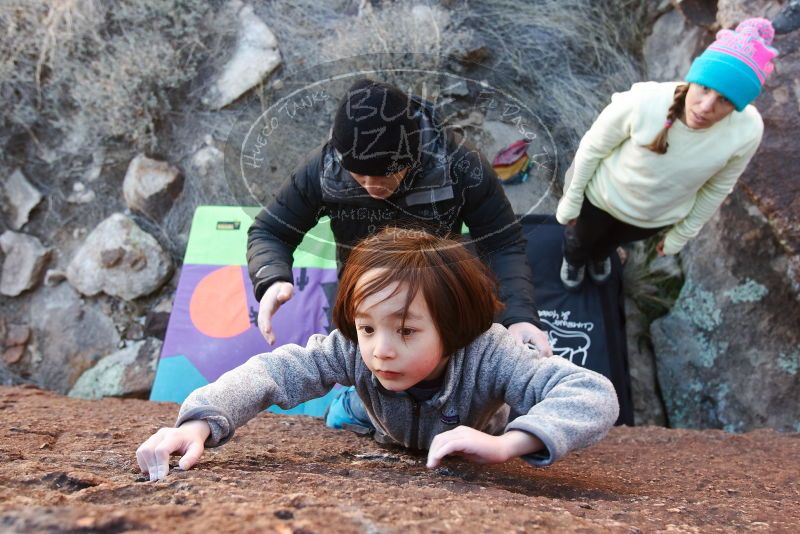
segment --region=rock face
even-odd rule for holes
[[[72,193],[67,198],[67,202],[74,204],[87,204],[93,202],[96,197],[96,195],[93,190],[89,189],[81,182],[74,182]]]
[[[686,280],[678,300],[669,315],[653,323],[651,331],[657,357],[659,380],[671,426],[697,428],[721,428],[731,431],[743,431],[768,426],[776,429],[800,431],[800,309],[787,272],[789,258],[763,215],[749,200],[741,189],[737,189],[696,239],[689,243],[683,254]]]
[[[705,36],[705,29],[689,24],[681,13],[676,10],[672,10],[658,18],[653,27],[651,35],[646,39],[643,50],[647,79],[655,81],[670,81],[681,80],[687,73],[693,59],[701,49]]]
[[[762,142],[756,155],[740,180],[740,184],[753,200],[758,209],[766,216],[786,253],[788,262],[787,275],[793,283],[793,291],[800,301],[800,179],[800,154],[798,150],[797,133],[800,129],[800,59],[800,32],[796,31],[786,35],[777,36],[773,44],[781,53],[776,62],[775,71],[767,81],[764,91],[755,103],[762,115],[765,127]]]
[[[672,3],[675,7],[689,23],[695,26],[703,26],[710,27],[715,22],[715,18],[718,3],[723,3],[716,0],[672,0]]]
[[[147,398],[155,376],[155,371],[162,343],[158,340],[152,338],[133,342],[123,349],[101,359],[96,366],[84,372],[70,391],[68,396],[89,399],[97,399],[110,396],[119,397],[126,397]]]
[[[16,169],[9,178],[5,186],[5,195],[10,213],[9,223],[12,229],[19,230],[28,220],[29,213],[42,199],[41,193],[30,183],[19,169]]]
[[[718,0],[717,5],[716,22],[723,28],[734,28],[738,23],[747,18],[758,17],[764,17],[772,21],[781,10],[783,2],[775,0]]]
[[[800,233],[800,157],[795,140],[800,124],[800,96],[795,88],[800,84],[800,32],[777,36],[773,44],[781,53],[760,97],[754,103],[764,118],[765,131],[761,146],[721,211],[681,255],[687,281],[672,312],[651,326],[658,379],[670,426],[698,428],[716,427],[738,432],[765,426],[786,430],[800,430]],[[650,74],[657,78],[662,66],[683,64],[687,70],[691,59],[714,34],[703,34],[699,27],[687,31],[672,12],[659,18],[645,51]],[[716,20],[718,26],[733,27],[747,17],[774,16],[780,7],[778,2],[764,1],[747,2],[719,0]],[[666,80],[682,73],[683,67],[662,74]]]
[[[0,361],[0,386],[11,386],[25,384],[29,384],[29,381],[20,377],[9,369],[6,364],[2,361]]]
[[[68,282],[84,295],[92,296],[101,292],[129,300],[151,293],[162,285],[168,278],[172,270],[171,259],[154,238],[142,230],[129,218],[121,214],[114,214],[101,223],[88,237],[68,266],[67,273]]]
[[[625,304],[625,321],[631,389],[634,411],[634,422],[635,426],[650,425],[666,426],[666,419],[662,402],[657,387],[655,356],[651,348],[644,338],[648,332],[646,320],[632,299],[626,297]]]
[[[616,428],[598,445],[571,454],[549,468],[537,469],[517,460],[487,467],[450,458],[437,470],[426,469],[424,453],[379,447],[371,438],[326,428],[319,418],[262,414],[237,431],[231,442],[220,448],[206,450],[197,466],[186,472],[172,470],[162,482],[146,482],[137,465],[134,450],[159,427],[175,423],[176,404],[114,399],[90,401],[61,397],[38,389],[0,387],[0,410],[7,431],[0,433],[0,522],[6,532],[117,532],[126,531],[340,533],[427,532],[589,532],[629,534],[639,532],[797,532],[800,527],[796,460],[800,455],[799,437],[766,430],[741,435],[656,428]]]
[[[50,258],[52,250],[43,246],[36,237],[11,231],[6,231],[0,237],[0,247],[5,255],[0,282],[0,293],[7,296],[16,296],[33,287],[40,281],[43,270]]]
[[[62,283],[52,288],[45,287],[36,292],[31,303],[29,323],[33,331],[29,348],[31,360],[22,362],[29,373],[32,380],[44,387],[66,394],[85,370],[95,365],[100,358],[115,351],[120,341],[119,335],[111,318],[96,305],[82,302],[79,295],[67,284]]]
[[[161,220],[183,189],[183,177],[178,169],[165,162],[155,160],[139,154],[131,162],[126,173],[123,184],[123,192],[126,203],[130,209],[141,212],[155,220]]]
[[[17,324],[8,324],[5,334],[0,334],[0,338],[5,338],[3,341],[3,359],[6,364],[15,364],[21,359],[25,352],[31,334],[29,326]]]
[[[282,62],[276,38],[270,29],[255,13],[252,6],[236,1],[230,4],[234,7],[238,7],[239,30],[236,48],[233,55],[220,74],[208,96],[203,100],[210,108],[219,109],[226,106],[267,77]]]

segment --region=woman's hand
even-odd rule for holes
[[[169,460],[172,453],[176,452],[183,455],[179,462],[179,467],[184,470],[190,469],[199,459],[204,451],[204,443],[210,433],[210,428],[207,422],[200,420],[193,420],[183,423],[179,428],[162,428],[145,441],[136,451],[137,462],[142,472],[148,474],[151,482],[165,478],[169,470]]]
[[[466,426],[460,426],[454,429],[440,434],[434,437],[429,450],[427,464],[428,469],[437,467],[445,456],[452,455],[459,455],[473,462],[484,464],[502,463],[512,458],[541,450],[545,447],[540,440],[532,435],[522,431],[512,430],[500,436],[494,436]]]
[[[664,248],[665,243],[665,239],[662,238],[656,246],[656,250],[659,257],[661,257],[665,256],[665,254],[663,250]]]

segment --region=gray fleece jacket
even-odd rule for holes
[[[548,465],[572,450],[590,445],[603,438],[617,418],[619,407],[612,383],[600,374],[579,367],[560,357],[538,358],[526,347],[518,346],[503,326],[496,324],[466,347],[453,354],[447,365],[441,390],[431,400],[419,402],[404,392],[390,392],[382,387],[363,362],[357,344],[347,339],[337,329],[328,335],[317,334],[311,337],[306,346],[284,345],[271,352],[256,355],[240,366],[220,376],[218,380],[194,391],[182,404],[176,426],[193,419],[206,420],[212,430],[205,447],[215,447],[227,442],[238,428],[272,404],[287,409],[327,393],[334,384],[354,385],[376,429],[375,440],[416,449],[427,449],[437,434],[465,425],[495,435],[511,430],[520,430],[535,436],[545,444],[546,450],[522,458],[535,465]]]

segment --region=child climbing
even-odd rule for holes
[[[273,403],[285,409],[325,394],[335,383],[354,386],[378,442],[428,450],[427,467],[436,467],[446,455],[459,455],[478,463],[499,463],[518,456],[535,465],[548,465],[574,449],[600,441],[616,420],[619,408],[612,384],[604,377],[561,358],[536,358],[528,347],[519,345],[504,327],[492,321],[500,306],[493,277],[482,262],[456,241],[409,229],[388,228],[356,245],[345,265],[332,316],[338,328],[328,335],[312,335],[306,346],[286,345],[255,357],[211,383],[194,391],[181,406],[175,428],[161,428],[141,445],[136,452],[138,465],[153,480],[166,477],[172,452],[183,454],[178,466],[187,470],[198,461],[205,448],[224,445],[238,428]]]
[[[635,83],[629,91],[615,94],[583,138],[565,180],[565,192],[559,203],[556,216],[559,222],[566,225],[561,278],[567,289],[577,290],[582,283],[587,264],[590,278],[600,285],[609,279],[611,268],[610,256],[618,245],[647,238],[668,229],[657,248],[660,255],[676,255],[688,241],[696,236],[731,191],[758,147],[763,133],[763,124],[759,113],[750,103],[759,95],[766,78],[773,69],[772,60],[778,52],[770,46],[775,32],[767,19],[747,19],[734,30],[721,30],[712,44],[694,60],[684,83]]]

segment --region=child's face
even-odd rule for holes
[[[435,379],[443,373],[447,363],[443,353],[443,345],[422,293],[418,291],[409,308],[404,329],[402,325],[402,312],[406,299],[407,290],[403,289],[390,296],[397,286],[396,283],[364,299],[354,315],[360,351],[363,361],[387,390],[403,391],[422,381]],[[374,269],[367,272],[359,281],[359,287],[376,276],[382,275],[384,270]]]

